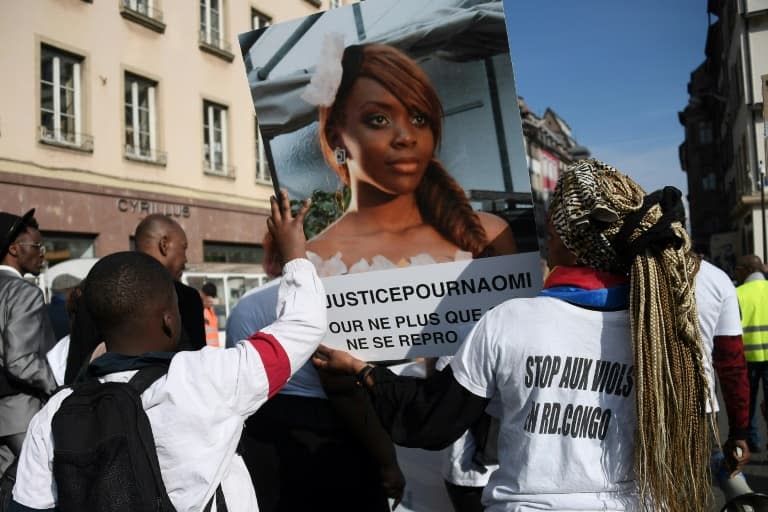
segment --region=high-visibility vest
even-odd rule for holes
[[[759,362],[768,361],[768,280],[755,280],[741,285],[736,288],[742,318],[743,338],[745,355],[748,362]]]
[[[208,346],[219,347],[219,343],[218,320],[213,308],[204,307],[204,319],[205,327],[206,343]]]

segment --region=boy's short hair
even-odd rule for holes
[[[165,267],[153,257],[139,252],[128,251],[111,254],[100,259],[93,267],[84,281],[83,292],[85,304],[91,315],[96,328],[102,333],[107,334],[124,329],[134,323],[143,321],[145,317],[144,313],[159,302],[170,300],[174,289],[173,278]]]

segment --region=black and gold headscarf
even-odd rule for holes
[[[550,203],[550,214],[554,226],[566,247],[577,256],[578,263],[595,269],[623,274],[628,273],[635,256],[649,250],[658,252],[671,245],[679,248],[688,237],[683,228],[685,214],[681,199],[682,193],[674,187],[666,187],[649,195],[633,180],[609,165],[596,159],[578,161],[563,172],[558,182]]]

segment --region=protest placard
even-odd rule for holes
[[[240,41],[263,146],[275,188],[287,188],[292,198],[312,197],[315,203],[306,223],[308,256],[324,279],[328,294],[329,332],[325,342],[368,360],[452,354],[484,311],[509,298],[534,295],[541,285],[541,269],[520,118],[501,2],[487,2],[370,0],[240,35]]]

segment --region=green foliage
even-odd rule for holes
[[[312,204],[305,218],[304,225],[304,229],[305,235],[308,240],[315,236],[340,217],[344,212],[350,201],[349,187],[344,187],[341,191],[327,192],[315,189],[311,194]],[[291,200],[291,207],[294,214],[297,212],[302,202],[300,199]]]

